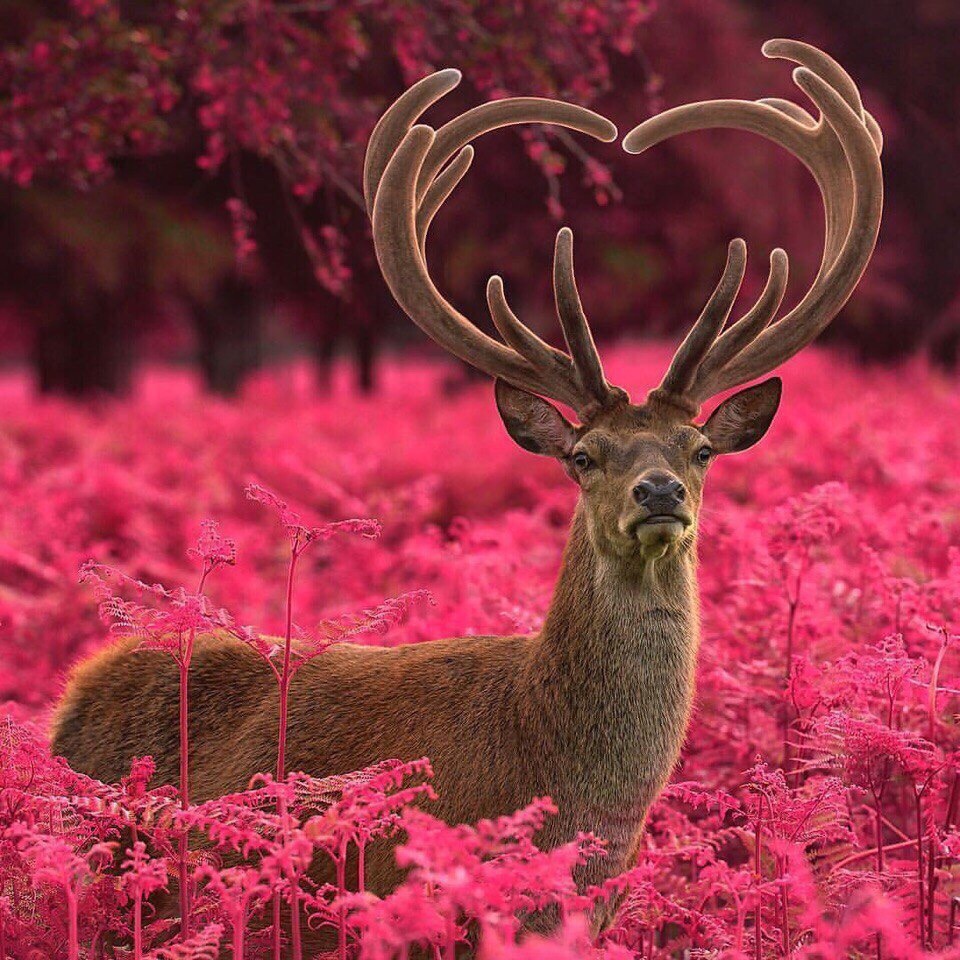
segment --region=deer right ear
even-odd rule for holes
[[[764,436],[778,408],[782,392],[782,382],[779,377],[774,377],[743,390],[729,397],[718,406],[701,429],[718,453],[735,453],[749,448]]]
[[[552,404],[533,394],[513,386],[498,377],[495,382],[495,393],[498,410],[508,433],[518,445],[534,453],[561,458],[568,455],[577,438],[575,428]]]

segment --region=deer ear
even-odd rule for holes
[[[701,430],[707,436],[717,453],[733,453],[747,449],[760,440],[766,432],[779,406],[782,390],[782,382],[779,377],[774,377],[741,391],[724,400],[711,415]]]
[[[577,438],[573,425],[549,402],[524,390],[512,386],[498,377],[495,382],[495,394],[498,409],[507,431],[517,444],[527,450],[535,453],[560,458],[568,455]]]

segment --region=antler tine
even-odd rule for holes
[[[761,48],[763,55],[771,59],[785,59],[803,66],[818,76],[842,98],[862,122],[865,114],[860,92],[852,78],[837,61],[818,48],[802,41],[784,38],[776,38],[764,42]]]
[[[869,112],[865,112],[865,122],[867,129],[870,134],[876,148],[877,156],[882,155],[883,145],[883,135],[882,131],[874,117]]]
[[[469,111],[435,131],[425,125],[412,126],[427,107],[459,82],[458,71],[443,71],[419,82],[390,107],[372,133],[364,168],[364,185],[373,225],[374,241],[381,269],[395,299],[420,328],[451,353],[492,376],[569,405],[582,414],[623,393],[608,385],[601,394],[593,378],[580,374],[580,340],[574,359],[550,346],[522,324],[507,305],[499,278],[493,278],[487,290],[492,317],[507,346],[488,336],[452,306],[436,289],[427,270],[423,246],[432,218],[469,168],[473,153],[469,141],[490,130],[514,124],[532,122],[554,123],[609,141],[616,138],[616,128],[608,121],[583,107],[539,98],[517,98],[492,102]]]
[[[375,196],[387,164],[408,131],[428,108],[458,85],[463,75],[457,69],[445,69],[423,78],[403,93],[380,118],[370,135],[364,161],[363,178],[363,187],[368,216],[372,217]]]
[[[421,253],[425,257],[425,245],[427,233],[435,215],[468,171],[473,159],[474,151],[472,146],[466,145],[436,177],[424,195],[417,211],[417,232]]]
[[[530,123],[546,123],[565,127],[591,136],[603,142],[611,142],[617,138],[617,129],[609,120],[587,109],[561,101],[532,97],[514,97],[482,104],[456,117],[438,129],[436,138],[423,164],[417,188],[418,202],[422,199],[437,173],[461,148],[483,134],[508,126]]]
[[[770,326],[719,370],[704,370],[694,389],[699,397],[704,398],[767,373],[797,353],[825,328],[848,299],[866,268],[876,242],[882,209],[882,174],[875,142],[867,127],[840,96],[819,77],[800,67],[795,73],[796,82],[822,110],[820,130],[842,145],[842,153],[821,184],[827,215],[824,257],[813,284],[799,304],[778,322]],[[836,213],[836,225],[831,229],[830,212]],[[838,191],[845,191],[846,195],[829,203]],[[841,174],[840,161],[847,167]]]
[[[763,375],[795,354],[819,334],[846,302],[867,265],[876,240],[882,207],[882,176],[879,158],[882,137],[874,119],[864,111],[858,90],[846,72],[823,52],[797,41],[777,40],[764,44],[764,55],[788,59],[800,64],[793,73],[794,81],[820,111],[818,121],[797,105],[777,99],[754,101],[722,100],[691,104],[668,110],[633,129],[623,141],[627,152],[640,152],[678,133],[709,128],[729,127],[757,133],[787,149],[809,169],[818,184],[824,204],[826,225],[823,258],[816,278],[800,303],[778,322],[767,325],[778,307],[786,277],[786,257],[776,250],[772,256],[770,279],[759,303],[741,320],[731,326],[701,359],[692,382],[684,390],[692,407],[718,392]]]
[[[812,129],[817,126],[817,122],[803,107],[790,101],[779,98],[763,98],[756,101],[761,104],[768,105],[779,110],[792,119]]]
[[[481,331],[442,297],[429,276],[417,243],[415,212],[415,192],[416,177],[435,135],[431,128],[418,124],[409,130],[387,165],[376,193],[373,215],[374,240],[382,272],[396,300],[415,323],[444,348],[462,360],[493,376],[500,376],[516,386],[575,404],[577,398],[568,390],[558,397],[560,384],[548,383],[526,359]]]
[[[730,313],[743,279],[746,263],[746,245],[742,239],[735,239],[729,244],[727,260],[723,274],[714,291],[696,322],[678,349],[659,387],[660,392],[674,398],[683,396],[692,384],[698,368],[723,327]]]
[[[575,280],[573,260],[573,233],[565,226],[557,234],[554,259],[554,292],[557,311],[569,352],[584,390],[602,405],[610,400],[612,388],[606,379],[591,331],[581,303]]]
[[[768,279],[760,296],[753,307],[742,317],[726,329],[716,340],[698,371],[698,375],[704,376],[722,367],[748,344],[754,340],[769,324],[779,309],[786,291],[789,264],[787,254],[779,247],[771,252]]]
[[[558,374],[569,376],[572,371],[571,358],[544,341],[520,321],[510,307],[505,296],[502,278],[495,274],[488,281],[486,294],[488,306],[494,325],[506,343],[538,368],[545,369],[555,368]]]

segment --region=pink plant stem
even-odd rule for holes
[[[65,890],[68,918],[68,960],[79,960],[78,902],[75,891],[67,885]]]
[[[790,938],[789,915],[788,911],[789,907],[789,901],[787,885],[783,884],[781,888],[782,924],[782,941],[783,953],[785,957],[790,957]],[[778,866],[778,874],[782,879],[783,873],[782,868]]]
[[[291,884],[291,944],[294,960],[301,960],[303,951],[302,950],[300,923],[299,898],[299,879],[295,874]]]
[[[282,901],[279,893],[274,897],[273,911],[272,953],[274,960],[280,960],[281,952],[281,923]],[[278,797],[278,809],[284,834],[286,834],[288,825],[286,796],[282,791]],[[299,945],[299,930],[292,926],[293,939],[292,946],[298,960],[301,954],[297,952]],[[291,892],[291,917],[297,916],[296,905],[296,892],[292,885]],[[285,711],[281,708],[281,718],[284,718]],[[284,696],[281,692],[281,704],[283,704]],[[278,781],[280,778],[280,769],[278,764]],[[281,680],[281,691],[284,686]]]
[[[947,641],[948,635],[946,630],[942,630],[942,641],[932,670],[928,693],[928,738],[932,743],[936,743],[936,704],[940,670],[947,650]]]
[[[924,922],[925,900],[925,894],[923,872],[923,854],[922,801],[922,793],[916,792],[916,812],[917,834],[916,841],[917,863],[918,909],[918,936],[921,947],[925,947],[925,926]]]
[[[282,783],[286,776],[285,766],[286,762],[285,752],[288,717],[288,705],[290,678],[287,671],[286,655],[280,683],[280,706],[278,748],[278,754],[276,776],[278,783]]]
[[[884,861],[883,822],[883,811],[882,807],[884,786],[879,789],[873,789],[875,808],[877,874],[882,877],[885,868]],[[878,932],[876,936],[876,960],[882,960],[883,955],[882,940],[882,934]],[[892,720],[892,704],[891,702],[890,716]]]
[[[142,898],[139,894],[135,897],[134,906],[134,960],[141,960],[142,956]]]
[[[292,677],[293,594],[296,568],[300,553],[299,534],[292,543],[286,590],[286,615],[283,664],[279,682],[279,721],[276,777],[277,783],[282,783],[286,777],[286,739],[287,735],[289,690]],[[273,960],[280,960],[280,935],[281,901],[279,896],[274,899],[273,916],[274,923],[273,938]],[[294,917],[298,917],[298,887],[291,885],[291,912]],[[295,956],[298,960],[301,954],[299,930],[294,926],[292,944]],[[279,804],[282,821],[286,830],[286,799],[281,795]]]
[[[742,954],[742,950],[745,924],[745,914],[744,905],[741,897],[735,891],[731,890],[732,897],[736,906],[736,912],[737,918],[735,942],[735,950],[737,954]],[[653,954],[654,938],[655,932],[651,929],[651,955]]]
[[[244,943],[246,924],[245,910],[238,910],[236,914],[233,918],[232,933],[232,960],[243,960],[245,949]]]
[[[762,952],[762,894],[760,888],[762,876],[761,871],[761,820],[758,812],[755,831],[755,878],[757,885],[757,903],[755,913],[755,960],[761,960]]]
[[[805,560],[802,558],[797,573],[795,587],[792,596],[787,589],[788,611],[788,617],[786,637],[785,675],[785,682],[789,684],[792,672],[796,616],[800,601]],[[791,758],[790,754],[789,733],[791,722],[790,704],[786,702],[783,709],[783,767],[785,775],[789,778],[790,774],[789,767]]]
[[[949,832],[952,828],[956,812],[957,801],[960,794],[958,790],[960,783],[960,776],[955,772],[952,781],[944,821],[944,833]],[[948,946],[953,946],[955,916],[956,910],[956,899],[951,896],[950,901],[949,915]],[[931,899],[931,913],[933,912],[934,904]]]
[[[852,854],[848,857],[844,857],[841,861],[830,868],[831,873],[841,869],[851,863],[855,863],[859,860],[865,860],[869,857],[875,856],[877,852],[877,847],[872,847],[868,850],[862,850],[857,853]],[[916,840],[903,840],[899,843],[894,843],[888,844],[883,848],[886,852],[890,852],[894,850],[901,850],[905,847],[912,847],[916,846]]]
[[[284,642],[284,656],[280,682],[280,711],[276,778],[280,783],[286,777],[285,757],[290,682],[292,678],[291,664],[292,656],[293,594],[296,568],[300,553],[299,538],[296,538],[293,543],[288,571],[286,594],[286,618]]]
[[[443,954],[444,960],[455,960],[456,948],[456,930],[455,919],[451,914],[446,919],[446,940]]]
[[[281,954],[281,903],[279,891],[274,893],[273,906],[272,947],[272,956],[273,960],[280,960]]]
[[[789,680],[792,669],[795,627],[797,609],[799,601],[799,577],[796,597],[788,599],[788,618],[786,638],[785,679]]]
[[[189,737],[188,732],[189,688],[189,665],[192,642],[191,638],[187,654],[180,659],[180,712],[179,719],[180,751],[179,788],[181,809],[186,810],[189,806]],[[185,827],[180,833],[178,845],[179,898],[182,935],[186,938],[190,933],[190,897],[188,867],[188,831]]]
[[[365,892],[365,840],[362,839],[357,842],[358,854],[358,871],[357,892],[361,893]]]
[[[345,837],[340,843],[336,861],[336,878],[339,898],[343,898],[346,893],[346,878],[347,840]],[[338,960],[347,960],[346,907],[341,903],[338,909]]]
[[[876,838],[877,868],[877,872],[882,875],[885,869],[884,858],[883,829],[882,791],[874,794],[875,802]]]

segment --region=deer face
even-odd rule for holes
[[[509,435],[526,450],[558,459],[570,477],[580,486],[593,547],[615,557],[656,560],[694,541],[706,473],[716,456],[748,449],[764,435],[777,409],[781,393],[781,380],[772,378],[727,398],[700,427],[676,415],[676,410],[654,403],[637,406],[626,403],[603,411],[587,425],[575,427],[551,403],[498,379],[496,386],[497,405]]]

